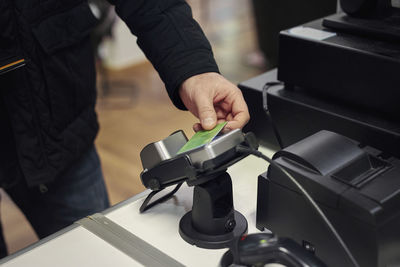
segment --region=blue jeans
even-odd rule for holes
[[[109,207],[109,201],[102,173],[100,161],[94,145],[88,152],[87,152],[65,173],[54,182],[44,187],[28,188],[24,182],[6,190],[8,194],[22,211],[34,229],[39,238],[43,238],[67,226],[84,217],[95,213],[100,212]],[[0,233],[0,257],[6,255],[5,246],[1,230]]]

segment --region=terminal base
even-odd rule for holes
[[[231,246],[236,239],[246,233],[247,233],[248,226],[246,218],[240,213],[234,210],[234,216],[236,224],[235,228],[230,232],[220,235],[210,235],[202,233],[195,229],[192,224],[192,212],[190,211],[183,216],[180,221],[179,228],[179,232],[182,238],[187,242],[191,244],[201,248],[214,249],[227,248]]]

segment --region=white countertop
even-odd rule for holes
[[[211,250],[199,248],[186,243],[178,234],[179,221],[184,214],[191,210],[193,188],[184,184],[172,199],[154,207],[142,214],[139,213],[139,208],[146,194],[141,194],[130,199],[102,214],[108,218],[184,265],[189,266],[217,266],[226,249]],[[2,266],[10,267],[21,266],[59,267],[68,266],[140,266],[140,264],[125,254],[79,225],[74,225],[62,232],[48,238],[2,261]],[[268,166],[266,162],[253,156],[249,156],[228,169],[233,181],[234,201],[235,209],[243,214],[248,219],[249,233],[253,233],[258,231],[255,227],[256,216],[257,182],[258,175],[266,171]],[[259,150],[272,157],[273,151],[263,148]]]

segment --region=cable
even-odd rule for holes
[[[275,134],[276,138],[277,141],[281,149],[282,147],[283,149],[283,144],[277,129],[273,119],[272,118],[271,114],[269,112],[267,101],[267,95],[269,88],[273,87],[274,86],[283,85],[283,83],[278,81],[272,81],[274,82],[269,82],[265,83],[262,89],[263,103],[263,110],[264,110],[267,117],[269,117],[272,125],[272,128]]]
[[[174,195],[179,189],[182,186],[183,182],[180,182],[172,191],[160,198],[156,200],[149,204],[150,200],[157,194],[164,190],[164,189],[153,191],[148,195],[142,204],[139,210],[140,210],[140,213],[142,213],[153,207],[158,204],[166,201],[174,196]]]
[[[355,267],[360,267],[350,251],[334,227],[326,216],[312,198],[297,180],[288,172],[282,167],[275,162],[273,160],[262,153],[260,151],[243,146],[237,146],[236,151],[240,153],[252,154],[253,155],[263,159],[271,164],[271,165],[279,170],[293,182],[296,186],[303,194],[320,216],[336,238],[348,256]]]
[[[265,111],[268,111],[267,98],[267,93],[270,87],[271,87],[279,85],[283,85],[283,83],[278,81],[272,81],[274,82],[269,82],[265,83],[262,89],[263,101],[263,107]]]

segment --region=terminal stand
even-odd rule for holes
[[[183,216],[180,222],[179,228],[179,232],[182,238],[189,243],[203,248],[216,249],[229,247],[232,242],[238,237],[247,232],[247,222],[244,216],[238,212],[234,210],[233,204],[232,185],[231,176],[225,171],[217,174],[213,174],[214,178],[210,180],[207,176],[206,182],[195,186],[193,196],[193,206],[192,210]]]
[[[152,190],[141,206],[140,211],[144,212],[155,205],[172,197],[182,183],[186,182],[188,186],[194,186],[192,210],[181,218],[179,226],[179,232],[182,238],[187,242],[202,248],[214,249],[227,248],[231,246],[235,240],[247,232],[248,225],[245,217],[234,209],[233,200],[232,183],[230,175],[226,172],[228,167],[246,157],[248,153],[238,152],[238,147],[243,146],[253,150],[258,150],[258,142],[252,133],[244,134],[239,128],[217,138],[208,144],[183,153],[176,153],[188,140],[182,131],[175,132],[165,139],[148,145],[141,151],[141,157],[144,170],[141,174],[141,179],[144,186]],[[177,185],[175,189],[157,200],[150,202],[153,197],[164,189],[173,185]]]

